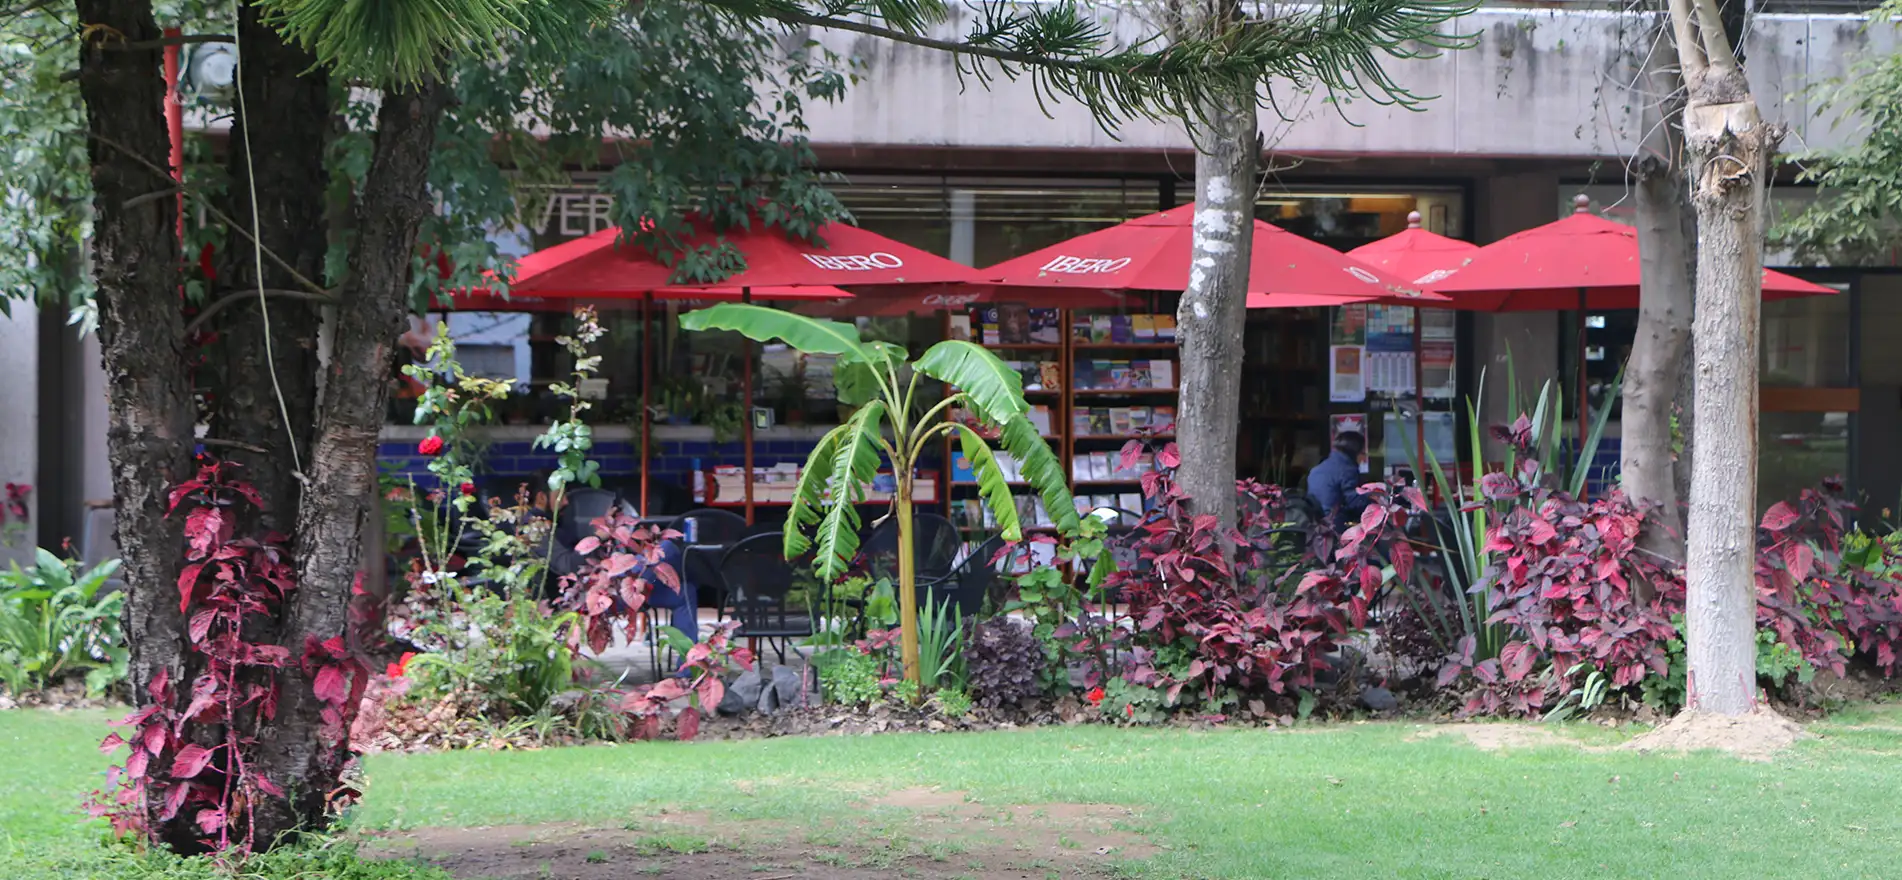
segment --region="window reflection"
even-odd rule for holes
[[[1758,505],[1760,514],[1776,501],[1797,498],[1805,488],[1813,488],[1824,478],[1849,472],[1849,437],[1851,418],[1848,412],[1763,412],[1759,424]]]

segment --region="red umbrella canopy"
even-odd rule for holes
[[[1409,212],[1407,230],[1349,251],[1349,256],[1418,285],[1430,285],[1462,266],[1473,253],[1480,249],[1477,245],[1431,232],[1421,228],[1421,215],[1417,212]]]
[[[1589,213],[1589,204],[1581,195],[1574,213],[1564,219],[1517,233],[1472,253],[1463,267],[1431,285],[1436,292],[1452,295],[1454,308],[1490,311],[1555,311],[1581,308],[1603,310],[1638,308],[1640,265],[1636,229]],[[1763,295],[1767,300],[1831,294],[1836,291],[1779,272],[1764,270]]]
[[[1193,206],[1187,205],[1086,234],[991,267],[983,272],[989,282],[1003,288],[1095,290],[1104,291],[1183,291],[1190,280],[1194,214]],[[1329,297],[1344,302],[1377,300],[1421,304],[1437,299],[1384,272],[1366,266],[1326,246],[1255,219],[1249,288],[1251,307],[1273,307],[1278,296]]]
[[[748,268],[711,286],[673,285],[673,270],[643,249],[617,241],[621,231],[613,228],[537,252],[521,259],[512,291],[515,295],[546,297],[625,297],[666,290],[768,288],[826,286],[883,286],[956,283],[975,280],[973,269],[862,229],[842,224],[826,224],[816,231],[821,244],[789,239],[782,230],[755,225],[718,234],[701,225],[685,245],[693,248],[725,241],[743,256]],[[816,298],[834,298],[835,293],[819,293]]]
[[[496,290],[482,289],[450,291],[450,297],[432,297],[432,306],[439,309],[502,311],[566,311],[592,299],[617,300],[620,307],[633,308],[635,297],[558,296],[506,295]],[[730,287],[707,288],[695,287],[669,287],[651,291],[655,300],[738,301],[748,294],[755,301],[790,300],[816,300],[828,302],[849,303],[854,299],[853,294],[839,288],[827,286],[803,286],[799,287],[766,287],[746,289]]]

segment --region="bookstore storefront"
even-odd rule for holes
[[[644,318],[636,303],[604,303],[599,399],[589,412],[606,484],[633,496],[645,469],[650,516],[706,505],[740,507],[742,419],[754,423],[755,521],[777,522],[811,445],[843,417],[826,360],[771,346],[748,347],[733,333],[679,331],[678,314],[691,303],[658,303]],[[1324,455],[1332,432],[1351,429],[1367,433],[1376,470],[1404,463],[1415,397],[1425,397],[1426,439],[1443,458],[1455,455],[1453,402],[1461,391],[1455,363],[1460,341],[1453,313],[1425,310],[1416,352],[1413,309],[1355,307],[1257,310],[1248,316],[1240,449],[1241,474],[1295,486]],[[1116,453],[1133,437],[1165,441],[1173,434],[1178,363],[1174,337],[1174,297],[1161,296],[1124,311],[1046,310],[1006,304],[964,313],[857,319],[865,336],[902,345],[916,354],[940,339],[966,336],[994,348],[1022,371],[1039,427],[1062,457],[1080,500],[1095,505],[1140,509],[1138,472],[1119,470]],[[834,189],[864,228],[968,264],[983,267],[1177,203],[1175,186],[1161,178],[1049,180],[856,177]],[[411,337],[425,338],[439,320],[459,339],[459,357],[472,373],[511,380],[530,391],[483,430],[483,491],[504,493],[553,466],[531,443],[543,424],[567,409],[548,389],[571,368],[557,339],[573,319],[564,313],[456,312],[419,317]],[[1435,230],[1459,238],[1466,229],[1465,191],[1457,188],[1386,187],[1309,189],[1287,187],[1262,193],[1258,217],[1343,250],[1401,231],[1414,210]],[[575,189],[553,192],[532,228],[518,230],[503,246],[519,255],[607,227],[606,199],[578,180]],[[984,514],[957,454],[946,446],[920,475],[921,494],[948,515],[981,528]],[[393,479],[428,476],[414,449],[421,430],[409,425],[414,400],[397,395],[381,452]],[[642,361],[654,364],[646,402],[652,425],[645,456],[640,445]],[[1425,395],[1414,394],[1415,357],[1425,372]],[[1024,511],[1032,522],[1050,521],[1027,497]],[[753,377],[749,409],[742,382]]]

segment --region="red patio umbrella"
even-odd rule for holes
[[[850,302],[854,295],[839,288],[821,285],[751,288],[720,287],[716,288],[681,286],[661,288],[647,293],[641,299],[697,301],[738,301],[747,296],[756,301],[797,300],[801,301]],[[443,297],[432,297],[432,308],[478,311],[567,311],[579,304],[592,301],[601,302],[628,299],[624,297],[601,297],[577,294],[570,296],[554,295],[542,296],[507,294],[499,291],[482,288],[452,291],[446,304]]]
[[[859,228],[837,223],[821,226],[816,233],[824,245],[792,240],[782,230],[757,225],[716,234],[702,223],[684,245],[694,247],[723,242],[741,253],[748,268],[714,285],[677,285],[673,279],[673,269],[645,250],[619,241],[620,230],[609,229],[531,254],[521,260],[511,290],[514,295],[589,297],[636,296],[665,289],[746,289],[812,287],[877,287],[956,283],[976,280],[976,273],[968,267]]]
[[[692,219],[693,232],[682,246],[692,248],[723,243],[739,252],[747,268],[714,285],[675,285],[673,268],[647,250],[621,241],[621,230],[611,228],[522,257],[509,296],[548,299],[684,298],[689,299],[730,298],[736,290],[741,299],[801,299],[834,301],[850,297],[838,285],[885,291],[919,285],[942,285],[975,280],[973,269],[859,228],[837,223],[820,226],[814,236],[824,244],[790,239],[783,230],[759,224],[718,233],[702,220]],[[749,413],[742,423],[745,476],[745,510],[749,523],[753,518],[753,422]],[[742,340],[744,406],[751,408],[751,341]],[[643,359],[643,402],[649,395],[650,370]],[[643,460],[647,454],[648,416],[643,405]],[[643,464],[641,503],[646,508],[647,480]]]
[[[1429,286],[1462,266],[1479,247],[1472,243],[1433,233],[1422,228],[1420,215],[1417,211],[1408,213],[1406,230],[1349,251],[1349,256],[1418,285]]]
[[[1188,286],[1191,270],[1194,208],[1189,204],[1086,234],[985,269],[986,282],[1005,290],[1064,289],[1078,291],[1182,291]],[[1366,266],[1326,246],[1255,219],[1249,285],[1251,309],[1292,305],[1286,298],[1297,294],[1305,305],[1376,301],[1408,304],[1441,299],[1387,273]]]
[[[1579,314],[1579,442],[1585,438],[1587,409],[1585,368],[1584,324],[1586,311],[1639,308],[1640,264],[1636,229],[1592,214],[1588,196],[1576,196],[1573,215],[1509,236],[1472,253],[1457,270],[1430,285],[1434,291],[1452,296],[1452,308],[1499,312],[1577,310]],[[1776,299],[1835,294],[1835,290],[1766,268],[1763,277],[1763,299]]]
[[[1556,311],[1572,309],[1612,310],[1639,308],[1640,263],[1636,228],[1591,214],[1588,197],[1578,196],[1572,216],[1518,233],[1474,251],[1456,270],[1429,285],[1434,291],[1453,297],[1453,308],[1493,311]],[[1766,268],[1762,279],[1765,300],[1834,294],[1835,290]]]

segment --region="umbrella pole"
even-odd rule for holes
[[[1589,404],[1587,368],[1588,363],[1587,340],[1586,289],[1581,287],[1578,292],[1578,314],[1577,323],[1578,345],[1578,417],[1578,432],[1576,450],[1579,467],[1589,470],[1591,462],[1584,460]],[[1587,487],[1582,494],[1590,496]]]
[[[652,296],[651,292],[644,295],[640,311],[642,327],[641,364],[641,412],[640,416],[641,446],[639,497],[639,515],[643,517],[651,516],[648,505],[650,484],[651,440],[651,392],[653,339],[651,313]],[[691,474],[688,485],[692,484]]]
[[[751,339],[742,336],[743,382],[743,434],[744,498],[745,519],[749,526],[755,523],[754,480],[754,431],[752,414],[753,400],[752,394],[753,372]],[[742,288],[741,295],[742,302],[750,302],[750,288]]]
[[[1423,354],[1423,309],[1414,307],[1413,333],[1415,394],[1414,435],[1416,449],[1414,482],[1415,486],[1427,486],[1424,476],[1428,468],[1426,457],[1426,446],[1424,438],[1424,412],[1425,400]]]

